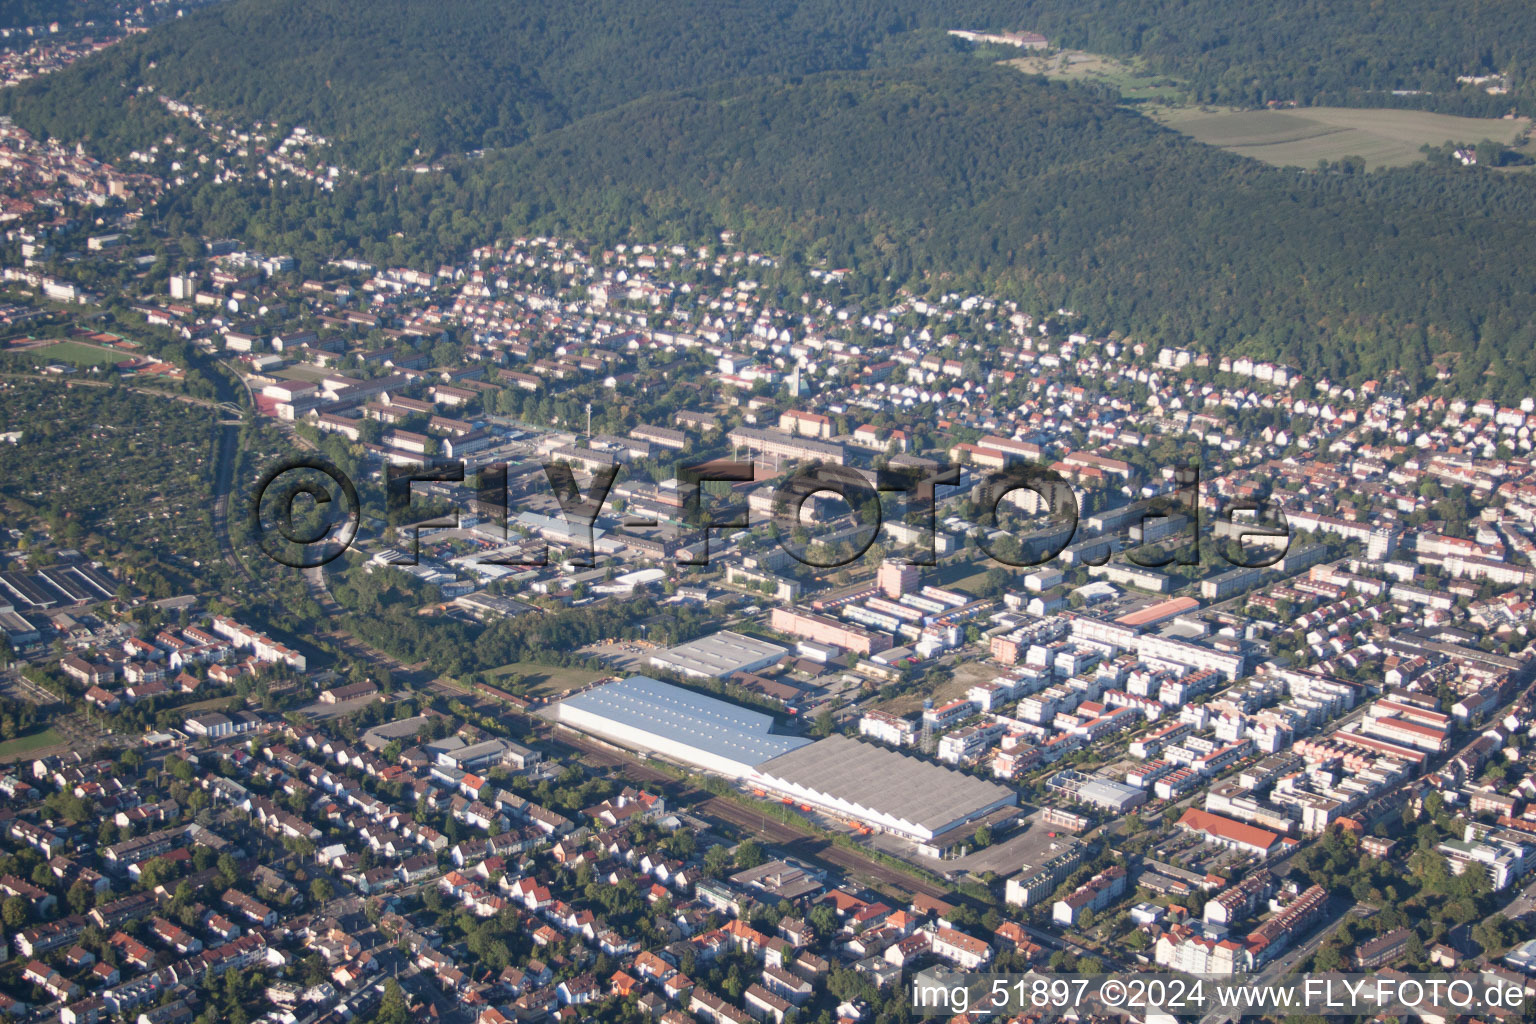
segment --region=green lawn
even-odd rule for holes
[[[48,361],[60,361],[70,363],[80,367],[109,366],[133,358],[128,353],[91,344],[75,341],[61,341],[36,350],[38,357]]]
[[[520,662],[502,666],[486,673],[492,685],[504,685],[505,678],[515,673],[521,676],[525,682],[517,688],[528,695],[545,697],[555,695],[565,690],[583,686],[603,677],[605,673],[579,668],[552,666],[534,662]]]
[[[1183,83],[1150,71],[1136,63],[1082,51],[1066,51],[1045,56],[1027,56],[1005,61],[1007,65],[1028,74],[1087,85],[1102,85],[1114,87],[1127,102],[1172,102],[1181,99],[1187,90]]]
[[[223,711],[229,707],[234,696],[231,693],[179,706],[177,710],[182,713],[191,714],[203,711],[214,710]]]
[[[58,745],[64,742],[64,737],[50,727],[0,743],[0,759],[4,759],[21,756],[40,749]]]
[[[330,371],[323,368],[300,365],[285,367],[277,371],[273,375],[282,379],[306,382],[317,382],[323,379]]]
[[[957,562],[939,569],[936,574],[937,585],[943,588],[962,591],[978,597],[984,584],[987,572],[1001,566],[986,560]]]

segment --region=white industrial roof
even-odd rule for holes
[[[517,522],[531,530],[550,538],[572,543],[587,543],[588,535],[583,525],[533,512],[525,511],[516,516]],[[592,524],[590,536],[594,542],[607,532],[605,528]]]
[[[878,746],[839,735],[833,735],[757,766],[757,774],[766,780],[779,779],[823,795],[829,802],[837,801],[917,825],[934,833],[987,807],[1015,796],[1011,789]]]
[[[1094,779],[1085,783],[1078,789],[1077,799],[1108,808],[1116,808],[1139,799],[1144,800],[1146,795],[1144,790],[1125,784],[1106,779]]]
[[[813,742],[806,738],[770,734],[772,716],[646,676],[633,676],[624,680],[599,686],[560,702],[560,707],[576,709],[677,744],[691,746],[717,756],[752,766]]]
[[[727,676],[783,657],[788,654],[787,648],[728,630],[682,644],[651,656],[652,665],[685,673],[713,677]]]

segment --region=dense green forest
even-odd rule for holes
[[[141,86],[238,115],[239,120],[305,125],[333,139],[349,162],[361,167],[398,167],[407,161],[476,148],[509,145],[643,95],[748,76],[806,74],[835,69],[858,69],[962,47],[942,32],[953,16],[969,21],[1001,18],[1009,5],[996,0],[966,0],[945,9],[924,0],[560,0],[546,4],[513,0],[450,0],[434,4],[397,0],[232,0],[160,27],[65,72],[25,84],[5,96],[4,107],[28,126],[67,137],[109,141],[115,148],[142,145],[163,131]]]
[[[1241,5],[1222,0],[1025,0],[1013,7],[1010,17],[1018,26],[1040,31],[1055,44],[1121,56],[1141,56],[1155,69],[1186,80],[1201,101],[1257,105],[1272,100],[1351,105],[1395,103],[1466,114],[1500,114],[1512,106],[1511,96],[1499,98],[1457,85],[1456,76],[1507,72],[1527,108],[1536,82],[1536,21],[1526,0],[1476,0],[1458,5],[1428,0],[1285,0]],[[1392,90],[1426,91],[1433,95],[1392,99]]]
[[[336,139],[354,165],[377,168],[462,150],[510,145],[641,96],[745,77],[865,69],[956,48],[944,28],[1037,29],[1057,44],[1146,60],[1153,68],[1183,79],[1202,102],[1396,103],[1485,116],[1529,105],[1536,24],[1523,0],[1481,0],[1456,7],[1424,0],[1294,0],[1238,6],[1219,0],[832,0],[551,0],[449,0],[434,4],[397,0],[231,0],[175,20],[68,71],[25,83],[2,102],[25,123],[64,135],[138,146],[157,134],[141,86],[237,115],[240,120],[304,124]],[[1455,83],[1458,74],[1508,72],[1516,94],[1499,98]],[[28,0],[27,12],[52,9],[52,0]],[[1423,93],[1393,98],[1394,89]]]
[[[1466,353],[1447,362],[1470,388],[1513,387],[1536,370],[1536,304],[1526,271],[1536,253],[1536,178],[1427,166],[1369,175],[1275,169],[1200,145],[1083,91],[988,67],[931,65],[728,85],[647,98],[437,175],[379,176],[346,184],[334,194],[241,194],[213,188],[175,200],[166,224],[241,235],[277,251],[350,249],[385,261],[423,259],[533,226],[603,240],[632,236],[700,238],[724,226],[806,265],[853,266],[857,291],[987,285],[1045,308],[1076,307],[1101,329],[1122,329],[1150,339],[1273,356],[1336,378],[1401,370],[1422,383],[1442,352]]]

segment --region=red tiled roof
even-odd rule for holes
[[[1179,826],[1203,832],[1215,837],[1265,850],[1271,848],[1280,838],[1276,833],[1194,808],[1189,808],[1178,821]]]

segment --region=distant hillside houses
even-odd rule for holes
[[[986,44],[1012,46],[1028,50],[1037,50],[1044,49],[1049,45],[1046,37],[1035,32],[981,32],[968,30],[952,29],[948,34],[968,42]]]

